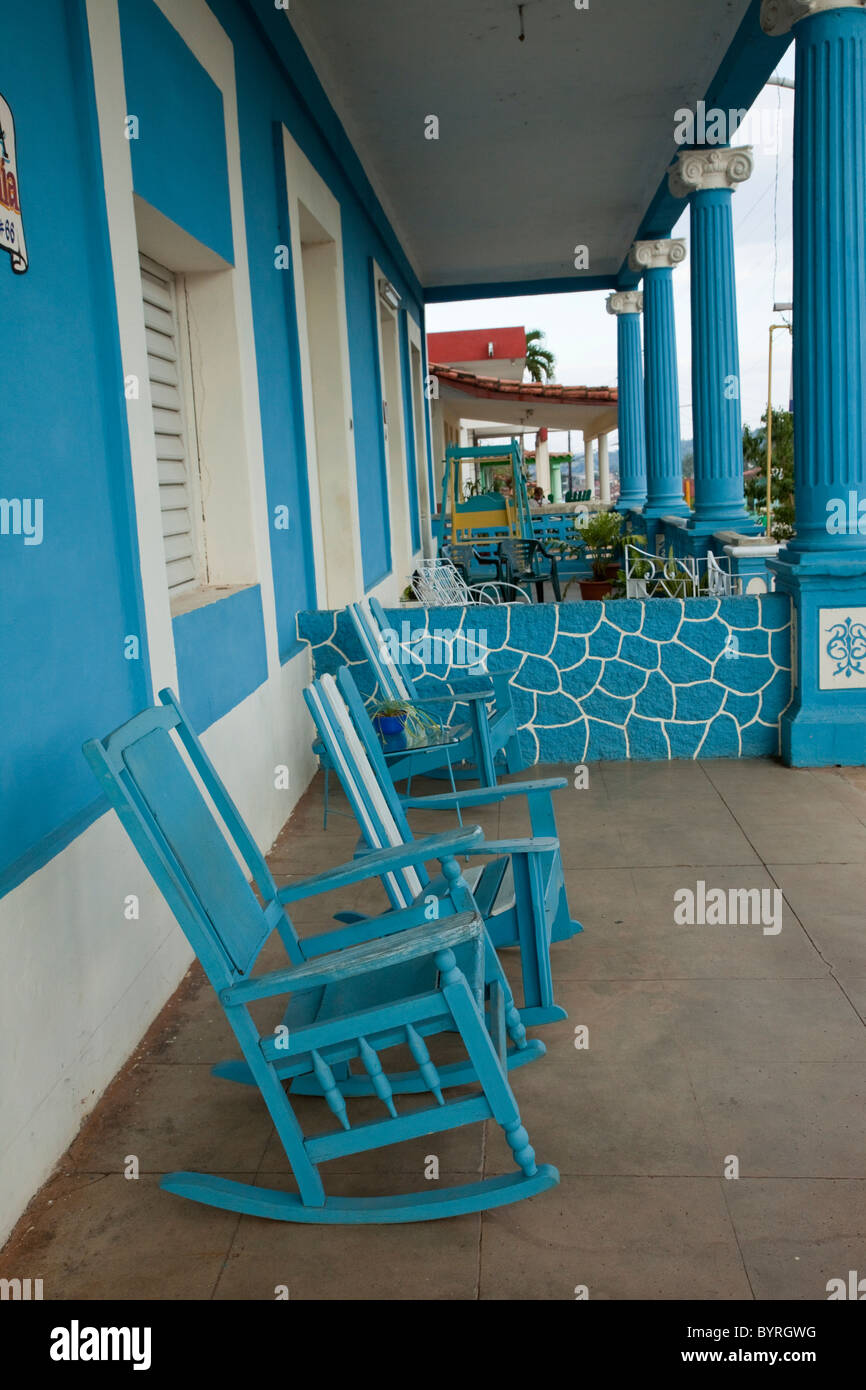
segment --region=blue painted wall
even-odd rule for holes
[[[3,447],[0,456],[0,497],[43,499],[43,543],[25,547],[22,536],[0,535],[0,891],[13,885],[72,838],[105,807],[79,750],[85,738],[110,731],[149,699],[147,659],[139,588],[125,405],[83,0],[45,0],[44,5],[4,7],[3,52],[18,59],[5,65],[1,87],[15,117],[22,206],[30,263],[27,274],[13,276],[6,256],[0,257],[0,320],[3,326]],[[125,635],[141,638],[139,660],[124,659]]]
[[[233,250],[222,94],[152,0],[119,0],[127,112],[139,118],[138,138],[130,141],[135,190],[143,199],[227,261],[233,262]]]
[[[1,88],[15,115],[30,270],[16,277],[0,256],[0,311],[4,328],[4,446],[0,464],[0,498],[42,500],[42,544],[25,546],[23,536],[0,535],[0,769],[0,892],[9,889],[65,846],[105,809],[79,750],[85,738],[106,733],[151,700],[121,361],[84,0],[46,0],[39,8],[19,6],[4,14],[4,47],[21,59],[8,67]],[[281,659],[298,651],[295,613],[316,604],[292,273],[275,269],[275,248],[286,242],[285,193],[274,143],[284,122],[341,204],[365,581],[369,587],[390,567],[371,260],[374,256],[416,318],[422,320],[421,292],[283,15],[264,3],[213,0],[235,54],[251,286],[269,507],[289,506],[289,531],[270,529]],[[135,188],[138,195],[229,262],[233,257],[223,107],[220,92],[151,0],[120,0],[127,107],[139,120],[139,139],[130,143]],[[207,728],[267,678],[261,594],[257,586],[174,620],[180,694],[198,728]],[[127,660],[127,637],[138,638],[138,656]]]
[[[284,14],[266,0],[211,0],[210,6],[234,44],[247,229],[269,495],[273,504],[294,496],[302,518],[306,468],[300,408],[295,394],[297,346],[291,306],[285,289],[274,295],[275,276],[290,278],[292,272],[274,270],[274,246],[286,242],[274,164],[273,123],[283,123],[340,204],[341,211],[348,334],[364,582],[369,590],[391,571],[386,467],[382,437],[375,298],[372,267],[374,257],[419,322],[423,322],[422,294],[353,153]],[[271,533],[281,651],[284,657],[296,650],[295,619],[297,612],[315,606],[309,559],[292,553],[293,537]]]
[[[433,661],[450,649],[464,665],[485,650],[489,670],[513,670],[512,693],[523,752],[528,763],[542,762],[768,756],[779,753],[779,719],[791,700],[791,608],[787,596],[773,594],[759,597],[677,600],[661,599],[388,611],[388,617],[404,650],[409,635],[427,632],[432,639],[428,654]],[[375,694],[375,682],[352,627],[345,615],[325,612],[301,615],[298,631],[311,643],[316,675],[334,671],[342,659],[359,666],[356,678],[365,698]],[[411,664],[412,679],[435,689],[446,676],[465,676],[465,669]],[[458,631],[466,634],[463,649],[451,639]]]
[[[196,731],[204,730],[238,704],[267,679],[268,671],[260,586],[254,585],[218,601],[173,618],[173,629],[178,675],[178,693],[187,715]]]

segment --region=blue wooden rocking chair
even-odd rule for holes
[[[427,921],[424,908],[392,913],[301,942],[284,908],[289,903],[378,875],[398,873],[433,855],[454,882],[461,874],[453,855],[470,847],[481,832],[475,827],[383,852],[277,890],[264,861],[171,692],[162,691],[163,706],[144,710],[103,740],[90,740],[82,751],[196,953],[218,995],[245,1059],[236,1078],[257,1083],[278,1132],[298,1186],[298,1193],[265,1189],[206,1173],[176,1172],[162,1178],[164,1190],[213,1206],[286,1221],[313,1223],[405,1222],[443,1217],[505,1205],[557,1184],[555,1168],[538,1166],[505,1073],[507,987],[484,990],[488,967],[483,922],[473,911]],[[392,1196],[327,1197],[319,1170],[322,1162],[488,1119],[500,1123],[517,1162],[517,1172],[459,1186]],[[474,1094],[448,1098],[444,1090],[454,1082],[432,1062],[424,1038],[443,1031],[458,1033],[469,1061],[457,1067],[474,1082]],[[334,1130],[305,1136],[283,1082],[309,1077],[337,1120]],[[352,1126],[346,1081],[353,1059],[363,1066],[369,1086],[350,1093],[376,1095],[387,1113],[384,1118]],[[417,1066],[410,1085],[393,1087],[379,1054],[406,1044]],[[278,997],[290,998],[281,1024],[271,1033],[261,1033],[250,1012],[251,1003]],[[286,949],[286,967],[256,976],[251,973],[263,946],[276,928]],[[394,1102],[399,1090],[420,1090],[419,1079],[433,1103],[400,1115]],[[242,856],[263,899],[260,904],[234,854],[232,843]],[[207,790],[222,820],[222,827],[201,792]],[[225,1063],[217,1073],[232,1075]]]
[[[497,762],[513,774],[524,769],[525,764],[520,747],[510,687],[513,671],[495,671],[451,681],[443,693],[427,696],[419,695],[409,672],[409,660],[396,662],[390,650],[388,620],[378,599],[370,598],[349,606],[348,612],[365,655],[373,669],[383,699],[404,700],[423,709],[427,705],[447,714],[460,707],[466,707],[468,724],[462,727],[463,738],[456,756],[466,759],[475,766],[458,771],[461,777],[477,777],[482,786],[496,786]],[[441,775],[446,763],[442,748],[409,750],[405,759],[393,759],[390,764],[390,776],[395,782],[418,774]],[[450,753],[446,773],[451,776],[452,766]]]
[[[414,843],[405,809],[415,807],[456,811],[459,819],[462,809],[504,801],[515,796],[527,796],[533,837],[497,842],[477,841],[469,854],[485,856],[487,863],[463,871],[494,947],[520,946],[524,1003],[519,1015],[526,1026],[558,1021],[568,1016],[555,1002],[550,956],[550,943],[568,939],[583,929],[579,923],[571,919],[566,896],[551,791],[567,785],[565,778],[511,784],[435,796],[399,798],[389,775],[377,736],[348,667],[341,667],[336,679],[326,674],[305,691],[305,699],[358,822],[366,851]],[[383,881],[395,910],[447,891],[447,879],[431,881],[422,866],[415,864]]]

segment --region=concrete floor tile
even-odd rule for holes
[[[659,981],[557,981],[555,995],[557,1003],[568,1011],[568,1020],[529,1031],[544,1041],[548,1056],[536,1065],[548,1067],[553,1061],[569,1066],[574,1062],[580,1068],[641,1063],[650,1055],[662,1066],[665,1058],[678,1063],[682,1060],[678,1041],[671,1026],[673,1009],[666,983]],[[521,1082],[519,1074],[513,1081],[514,1090],[520,1091]]]
[[[636,870],[631,875],[618,870],[608,874],[587,870],[564,872],[571,913],[581,922],[585,930],[569,942],[554,947],[554,980],[591,979],[646,979],[819,977],[828,974],[828,967],[786,904],[782,903],[782,929],[776,936],[764,935],[761,926],[676,925],[674,893],[685,886],[696,892],[699,878],[712,888],[773,888],[773,880],[762,866],[731,866],[705,865],[697,867]]]
[[[122,1173],[129,1154],[137,1157],[142,1173],[164,1172],[177,1169],[199,1169],[209,1172],[256,1171],[274,1126],[257,1088],[238,1085],[212,1076],[208,1066],[187,1064],[157,1065],[142,1063],[123,1076],[109,1104],[104,1103],[70,1149],[64,1162],[69,1171],[80,1173]]]
[[[864,930],[866,894],[866,853],[861,862],[844,865],[776,863],[770,865],[772,873],[827,966],[833,971],[858,976],[866,976],[866,934]]]
[[[755,1296],[759,1300],[825,1300],[828,1296],[828,1280],[843,1279],[848,1284],[849,1270],[856,1270],[861,1278],[866,1268],[866,1180],[752,1179],[747,1178],[725,1183],[725,1196]]]
[[[751,1293],[718,1179],[658,1177],[563,1177],[560,1186],[534,1200],[483,1214],[480,1287],[482,1299],[521,1300],[575,1300],[577,1287],[585,1287],[589,1300],[750,1299]]]
[[[851,975],[847,972],[837,972],[836,977],[841,988],[862,1020],[866,1023],[866,975],[862,976]]]
[[[274,1300],[277,1286],[287,1286],[290,1300],[474,1300],[477,1296],[480,1214],[413,1224],[323,1226],[283,1223],[242,1216],[214,1296],[218,1300]],[[427,1189],[416,1177],[398,1182],[393,1176],[345,1175],[329,1180],[329,1164],[323,1172],[327,1188],[334,1196],[381,1195]],[[448,1185],[474,1181],[476,1173],[449,1175]],[[292,1183],[260,1178],[258,1185],[292,1189]]]
[[[513,1088],[539,1162],[552,1163],[564,1175],[710,1176],[719,1172],[719,1166],[712,1158],[686,1064],[666,1050],[657,1061],[652,1054],[631,1063],[607,1064],[572,1049],[572,1056],[549,1056],[514,1077]],[[514,1167],[503,1133],[492,1123],[488,1125],[486,1162],[488,1171],[507,1172]]]
[[[777,1062],[742,1064],[720,1059],[708,1064],[694,1057],[688,1064],[718,1171],[729,1154],[738,1157],[741,1177],[866,1178],[866,1063]]]
[[[720,1058],[733,1062],[866,1062],[866,1028],[835,980],[827,979],[672,981],[666,985],[670,1026],[688,1057],[716,1063]]]
[[[135,1181],[116,1172],[105,1176],[59,1175],[43,1189],[27,1213],[23,1231],[0,1256],[0,1277],[42,1277],[44,1300],[209,1300],[225,1261],[239,1221],[237,1214],[186,1201],[160,1190],[158,1177],[145,1174]]]
[[[822,815],[820,805],[811,806],[809,817],[803,817],[797,807],[789,815],[775,817],[763,810],[737,815],[743,831],[762,860],[768,863],[796,863],[804,865],[831,865],[862,864],[866,859],[866,825],[851,819],[837,804],[825,802]]]
[[[152,1029],[140,1054],[139,1061],[161,1064],[200,1064],[210,1066],[226,1057],[239,1055],[239,1049],[231,1028],[200,965],[196,961],[178,993],[163,1012],[156,1028]]]
[[[268,856],[268,863],[274,878],[280,883],[291,877],[308,877],[353,861],[358,836],[357,832],[345,833],[319,832],[292,836]]]

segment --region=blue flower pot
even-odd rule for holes
[[[404,728],[407,716],[405,714],[397,715],[375,714],[373,718],[373,723],[381,735],[386,737],[401,733]]]

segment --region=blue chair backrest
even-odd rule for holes
[[[299,964],[303,959],[296,937],[276,897],[277,888],[258,849],[170,690],[161,692],[162,705],[144,710],[105,738],[87,741],[82,752],[214,985],[218,989],[248,974],[271,931],[279,926],[290,955]],[[235,849],[248,866],[266,905],[260,905],[236,856]],[[204,787],[223,821],[222,827],[203,794]]]
[[[413,838],[405,814],[394,789],[374,730],[347,667],[341,667],[338,676],[340,689],[332,676],[326,675],[316,680],[303,694],[319,733],[369,846],[379,848],[410,843]],[[384,875],[382,881],[394,908],[408,907],[430,882],[422,866],[410,867]],[[353,713],[345,697],[347,689],[357,702]],[[363,718],[358,720],[358,707]]]
[[[389,629],[387,618],[378,600],[371,598],[349,606],[349,614],[365,655],[375,671],[381,694],[386,699],[415,699],[415,688],[408,670],[408,664],[395,661],[391,651],[391,645],[383,636]]]

